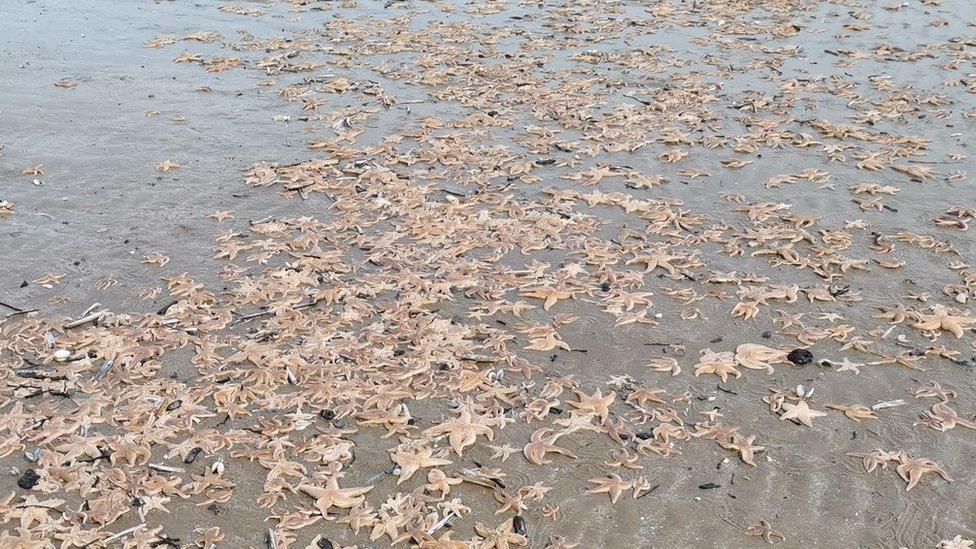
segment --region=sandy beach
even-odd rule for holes
[[[0,547],[419,547],[423,548],[840,547],[964,549],[976,545],[976,383],[976,278],[971,223],[976,217],[972,136],[976,135],[976,9],[965,0],[852,1],[325,1],[35,1],[4,6],[0,32]]]

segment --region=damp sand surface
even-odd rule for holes
[[[0,302],[50,318],[78,318],[96,302],[116,314],[151,315],[173,301],[163,278],[186,273],[217,296],[235,286],[219,274],[229,261],[214,257],[226,232],[247,234],[255,221],[308,217],[327,221],[339,215],[334,193],[245,185],[243,173],[262,161],[285,166],[330,155],[308,144],[362,130],[339,147],[367,147],[414,130],[423,119],[456,120],[492,109],[444,92],[456,69],[398,78],[394,71],[441,66],[418,50],[379,47],[392,33],[389,19],[401,18],[404,32],[421,33],[462,25],[453,63],[484,65],[484,73],[540,49],[539,74],[554,74],[553,93],[572,93],[565,83],[598,79],[602,86],[593,104],[579,105],[592,123],[563,128],[559,141],[613,143],[613,132],[592,139],[600,120],[621,108],[640,110],[680,75],[701,71],[701,82],[717,82],[713,120],[672,120],[696,146],[656,141],[658,127],[633,152],[525,152],[526,126],[541,124],[531,103],[503,109],[511,125],[460,127],[459,133],[484,131],[482,147],[510,147],[513,159],[528,160],[538,181],[521,181],[517,174],[485,176],[515,200],[535,202],[543,189],[627,194],[640,199],[672,199],[714,224],[750,225],[726,195],[742,195],[744,203],[787,203],[794,214],[815,217],[814,240],[859,218],[867,223],[841,255],[873,260],[872,234],[919,233],[957,250],[951,255],[904,244],[892,254],[904,267],[846,272],[828,284],[860,302],[770,302],[753,320],[732,317],[736,285],[712,286],[732,299],[714,299],[693,282],[711,271],[757,273],[778,284],[812,288],[829,282],[794,265],[772,265],[768,255],[724,255],[716,243],[701,244],[702,267],[690,267],[684,281],[649,272],[643,290],[655,292],[649,317],[659,325],[617,324],[593,292],[543,310],[539,299],[527,317],[541,323],[559,312],[579,318],[557,330],[570,349],[526,352],[522,335],[511,349],[540,368],[532,381],[507,374],[506,383],[536,394],[547,378],[571,376],[587,394],[627,376],[638,386],[665,389],[680,413],[689,432],[712,409],[764,447],[752,468],[708,440],[680,441],[670,456],[642,455],[637,472],[607,466],[619,445],[599,433],[571,434],[559,440],[578,460],[550,454],[553,464],[532,466],[518,452],[501,463],[481,439],[453,462],[456,470],[484,465],[503,469],[510,489],[542,482],[552,490],[524,512],[529,547],[544,547],[553,535],[589,547],[758,547],[766,544],[744,531],[764,519],[794,547],[935,547],[943,538],[976,536],[976,499],[969,493],[976,464],[976,434],[962,427],[943,432],[916,423],[934,401],[914,399],[913,391],[934,381],[955,391],[952,406],[967,419],[976,411],[972,367],[927,354],[914,370],[895,364],[865,367],[856,376],[823,366],[779,364],[772,373],[750,370],[730,381],[694,374],[701,350],[732,351],[746,341],[784,349],[802,346],[793,330],[773,322],[781,308],[824,330],[848,324],[888,354],[940,344],[971,359],[974,333],[928,341],[906,321],[880,339],[867,332],[888,326],[873,315],[897,302],[922,311],[937,303],[967,309],[943,289],[961,282],[954,262],[970,262],[974,248],[970,233],[932,223],[951,206],[976,207],[973,177],[951,178],[951,171],[976,171],[971,154],[973,81],[976,30],[965,1],[915,2],[895,12],[875,3],[821,3],[784,15],[745,5],[735,16],[750,25],[763,26],[784,17],[798,28],[796,35],[710,41],[725,13],[653,13],[638,2],[585,2],[569,12],[601,24],[636,23],[586,42],[586,23],[556,27],[545,3],[313,2],[241,2],[237,14],[215,2],[40,2],[11,3],[0,20],[0,197],[14,207],[0,222]],[[181,467],[185,483],[220,461],[236,486],[229,500],[201,505],[205,497],[173,498],[166,513],[151,510],[144,522],[187,547],[209,527],[218,526],[228,547],[262,547],[281,515],[312,501],[294,490],[269,510],[258,505],[268,468],[217,450],[191,464],[165,458],[166,444],[149,444],[152,462]],[[366,499],[379,508],[389,495],[423,486],[424,472],[398,486],[388,452],[398,443],[382,429],[360,426],[342,485],[374,487]],[[807,123],[813,119],[845,124],[872,110],[886,113],[858,126],[927,140],[923,158],[887,158],[880,172],[857,168],[857,138],[827,139]],[[878,420],[855,422],[833,411],[807,428],[780,419],[762,400],[772,389],[798,386],[815,389],[812,406],[905,400],[903,405],[878,410]],[[909,492],[893,468],[868,473],[849,454],[880,448],[933,459],[954,478],[951,484],[929,475]],[[474,522],[494,525],[509,518],[485,487],[463,483],[451,492],[474,510],[454,523],[455,539],[471,539]],[[573,207],[600,222],[593,237],[612,242],[625,228],[642,231],[647,223],[619,205],[581,202]],[[747,147],[733,153],[736,135],[748,143],[749,118],[781,119],[783,127],[821,144]],[[290,532],[302,548],[317,536],[360,547],[390,545],[336,521],[347,511]],[[588,494],[589,480],[613,473],[647,479],[650,493],[611,504],[605,494]],[[432,164],[441,175],[417,182],[448,190],[438,200],[472,196],[463,181],[494,167]],[[522,448],[533,431],[552,422],[517,419],[529,399],[506,407],[516,422],[495,431],[495,443]],[[530,270],[537,261],[564,265],[567,250],[555,246],[526,252],[506,251],[496,259],[500,267]],[[166,353],[156,374],[193,386],[202,374],[190,361],[193,346]],[[607,166],[664,179],[663,185],[634,188],[617,176],[586,184],[562,176]],[[850,339],[825,337],[809,347],[816,360],[871,362],[879,358],[847,346]],[[410,401],[409,411],[423,429],[455,415],[446,404],[478,394]],[[261,62],[291,50],[252,47],[274,36],[317,44],[295,48],[312,67],[282,71],[280,58],[262,67]],[[880,209],[858,208],[847,189],[861,181],[898,187]],[[269,407],[221,424],[223,413],[200,420],[218,431],[242,430],[294,410]],[[34,441],[5,457],[0,496],[12,490],[28,463],[23,454],[45,446]],[[26,399],[7,374],[4,406],[72,408],[51,394]],[[812,89],[781,103],[784,80],[800,86],[853,81],[849,98]],[[685,305],[661,290],[692,285],[707,299],[693,304],[706,319],[682,320]],[[244,65],[212,73],[199,63],[173,63],[173,57],[189,52],[209,59],[237,57]],[[457,299],[429,306],[444,318],[463,318],[478,301],[458,291]],[[643,438],[658,422],[633,421],[619,385],[614,417]],[[918,109],[890,118],[887,105],[870,107],[900,88]],[[770,177],[822,169],[829,179],[767,186]],[[918,162],[934,168],[935,178],[919,182],[889,168]],[[899,58],[928,44],[950,44],[958,36],[968,57],[943,48],[931,56]],[[648,371],[648,360],[673,356],[684,368],[678,376]],[[142,522],[135,507],[102,531],[118,532]],[[86,498],[75,491],[47,496],[64,498],[69,509],[84,510]],[[822,146],[850,142],[842,160],[827,158]],[[653,68],[619,54],[655,50]],[[320,92],[338,77],[356,85],[344,93]],[[676,148],[693,151],[689,158],[670,164],[660,156]],[[334,32],[335,20],[361,23],[360,34]],[[552,416],[566,417],[575,397],[567,390]],[[364,90],[373,84],[396,101],[386,105]],[[430,155],[402,168],[403,178],[419,173]],[[719,163],[732,156],[753,162],[735,171]],[[179,39],[202,31],[218,33],[214,42]],[[366,264],[370,249],[350,251],[348,262]],[[668,18],[703,21],[699,26],[657,25]],[[143,44],[166,35],[179,40],[158,49]],[[704,146],[701,138],[729,138],[723,149]],[[143,261],[157,251],[170,259],[163,267]],[[95,430],[111,438],[125,429],[105,424]],[[35,282],[46,274],[65,275],[57,284]],[[306,89],[297,101],[282,91],[291,86]],[[312,471],[327,466],[288,455]],[[219,210],[233,213],[227,222],[207,217]],[[560,508],[553,519],[542,515],[543,504]],[[840,323],[817,319],[828,312],[844,316]],[[138,296],[156,286],[163,291],[147,300]],[[36,176],[21,173],[34,164],[43,166]],[[14,368],[8,345],[3,368]],[[87,386],[76,399],[96,398]],[[776,59],[772,72],[760,60]],[[166,160],[180,167],[159,171]]]

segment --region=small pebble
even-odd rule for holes
[[[40,477],[33,469],[29,469],[18,479],[17,484],[22,489],[28,490],[32,488],[38,483]]]

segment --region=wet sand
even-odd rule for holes
[[[950,403],[960,416],[973,418],[973,368],[928,353],[916,371],[897,364],[863,366],[857,375],[818,365],[819,360],[872,362],[879,356],[845,347],[853,337],[826,337],[809,346],[814,364],[777,364],[774,373],[748,370],[728,381],[694,373],[702,349],[733,351],[744,342],[785,349],[804,347],[790,330],[774,322],[778,309],[805,314],[806,326],[828,330],[847,324],[884,354],[942,345],[972,360],[974,332],[931,339],[906,322],[878,338],[889,326],[875,314],[898,303],[927,314],[935,303],[968,310],[943,289],[965,283],[954,262],[970,262],[975,248],[969,232],[932,222],[952,206],[976,207],[972,176],[952,179],[951,171],[975,172],[969,144],[974,133],[974,16],[967,2],[946,0],[937,6],[913,1],[897,12],[876,3],[695,3],[575,2],[571,4],[478,2],[239,3],[244,15],[218,10],[218,2],[24,3],[10,6],[0,25],[0,181],[13,212],[0,219],[0,302],[39,312],[29,318],[79,318],[95,302],[117,314],[151,315],[181,296],[168,295],[163,278],[186,273],[240,317],[270,304],[225,298],[241,281],[218,276],[229,262],[259,272],[279,265],[240,257],[214,259],[227,232],[249,242],[278,237],[253,233],[255,220],[342,219],[344,203],[381,215],[332,186],[359,175],[350,168],[318,185],[289,192],[281,174],[267,186],[246,185],[244,173],[262,161],[282,166],[324,158],[393,168],[410,185],[431,185],[438,204],[471,200],[479,186],[533,209],[561,210],[543,191],[623,193],[637,200],[674,199],[704,223],[665,237],[703,262],[669,278],[662,269],[644,274],[642,291],[654,292],[648,317],[660,325],[616,324],[597,285],[548,309],[513,285],[504,298],[537,306],[522,318],[501,314],[470,318],[472,308],[489,301],[461,290],[427,308],[460,326],[487,323],[513,333],[510,352],[540,368],[530,380],[510,371],[495,386],[516,387],[521,400],[503,407],[513,423],[494,430],[494,444],[523,448],[533,431],[567,416],[576,397],[567,389],[550,420],[527,422],[517,416],[550,379],[570,375],[584,393],[618,391],[612,416],[639,434],[656,425],[634,421],[623,397],[635,386],[664,389],[681,417],[689,433],[709,409],[765,447],[752,468],[708,439],[681,441],[670,456],[641,455],[637,473],[606,466],[618,444],[602,433],[578,432],[559,439],[578,459],[549,454],[553,464],[533,466],[518,452],[500,463],[482,437],[448,468],[499,467],[511,489],[542,482],[553,490],[524,512],[529,547],[544,547],[554,534],[583,547],[760,547],[764,540],[744,535],[748,527],[765,519],[794,547],[935,547],[942,539],[976,537],[976,499],[970,495],[976,456],[976,433],[961,427],[940,433],[917,422],[935,401],[914,398],[913,392],[934,382],[957,393]],[[164,456],[186,433],[150,447],[150,462],[184,468],[183,483],[221,461],[235,487],[229,500],[207,507],[203,495],[173,499],[144,522],[189,547],[206,527],[219,526],[226,547],[262,547],[281,516],[313,501],[295,489],[269,510],[258,506],[268,468],[219,448],[191,464]],[[738,232],[763,227],[737,208],[761,202],[790,204],[790,214],[815,217],[810,245],[835,246],[843,257],[868,260],[870,271],[850,270],[829,281],[795,265],[777,265],[744,240],[742,256],[723,254],[723,243],[682,241],[728,224]],[[378,509],[390,495],[423,487],[427,469],[399,486],[389,456],[398,439],[349,415],[339,421],[358,430],[342,486],[374,486],[365,499]],[[754,319],[732,317],[737,285],[703,282],[714,271],[756,274],[775,284],[860,296],[857,302],[771,299]],[[799,385],[816,388],[810,407],[903,399],[906,404],[877,410],[878,419],[855,422],[832,410],[808,428],[781,419],[761,400],[773,389]],[[158,356],[159,371],[145,380],[124,380],[111,373],[99,386],[79,385],[75,402],[167,378],[199,391],[212,371],[191,362],[195,343]],[[578,197],[564,203],[563,217],[592,216],[591,243],[620,242],[624,227],[645,233],[649,218],[619,202],[594,205]],[[878,448],[932,459],[953,477],[952,484],[928,475],[909,492],[893,468],[868,473],[849,454]],[[474,511],[450,525],[455,541],[472,539],[476,521],[493,527],[510,517],[484,487],[463,483],[451,491]],[[39,416],[74,406],[51,394],[26,399],[12,370],[23,367],[8,330],[2,348],[4,413],[19,402]],[[552,237],[543,249],[499,251],[498,269],[530,269],[537,260],[560,268],[583,246]],[[292,533],[299,548],[321,535],[339,545],[389,546],[389,536],[375,540],[336,521],[346,510]],[[557,331],[571,350],[531,351],[514,327],[523,322],[547,323],[560,313],[579,317]],[[476,393],[406,399],[420,432],[456,415],[450,408]],[[207,416],[195,428],[231,433],[294,413],[296,407],[254,406],[249,417]],[[645,477],[654,490],[639,499],[585,493],[607,473]],[[959,251],[955,255],[900,242],[890,256],[871,250],[872,237],[905,231],[931,237]],[[899,149],[905,135],[927,140],[918,157],[887,157],[879,172],[858,168],[858,151]],[[13,490],[29,463],[23,455],[57,443],[32,441],[4,458],[0,497]],[[86,497],[51,478],[37,498],[65,498],[69,524],[83,511]],[[396,154],[366,150],[435,122],[457,139],[403,138]],[[357,269],[325,279],[356,286],[357,272],[371,273],[371,249],[351,247],[342,257]],[[888,143],[827,136],[819,120],[895,139]],[[246,338],[281,326],[261,318],[225,329]],[[865,182],[898,187],[896,195],[856,196],[848,188]],[[112,525],[80,524],[114,533],[141,523],[135,506]],[[648,370],[650,359],[673,355],[683,369],[675,376]],[[768,187],[769,178],[821,169],[828,176]],[[919,182],[890,168],[917,162],[937,174]],[[566,177],[607,166],[617,173],[591,183]],[[689,287],[706,299],[688,304],[664,291]],[[370,307],[391,308],[398,297],[362,295]],[[243,65],[208,73],[216,58],[239,57]],[[287,458],[318,472],[328,467],[286,450]],[[360,131],[351,139],[310,150],[309,144]],[[109,422],[95,430],[108,438],[129,430]],[[198,32],[219,33],[212,43],[180,39]],[[882,199],[882,209],[861,209],[852,199]],[[756,137],[764,122],[790,135]],[[170,257],[163,267],[143,262],[154,251]],[[674,164],[660,156],[677,148],[690,154]],[[65,275],[56,286],[33,282],[48,273]],[[899,270],[881,268],[874,259],[906,261]],[[560,132],[533,142],[534,125]],[[205,62],[173,63],[183,53],[202,55]],[[156,49],[143,44],[166,35],[177,39]],[[729,157],[751,162],[738,170],[721,165]],[[637,175],[662,178],[659,185],[641,187]],[[341,77],[352,85],[344,92],[327,91]],[[381,222],[364,230],[368,237],[389,230]],[[102,292],[95,287],[110,274],[118,282]],[[697,307],[704,318],[682,320],[688,307]],[[606,385],[618,376],[630,376],[627,388]],[[541,514],[544,504],[560,507],[553,520]],[[308,433],[274,434],[298,444]],[[149,300],[138,294],[157,285],[163,292]],[[634,144],[632,152],[604,148],[620,142]],[[23,169],[40,163],[43,175],[22,175]],[[216,211],[233,212],[226,222],[207,218]],[[95,359],[82,375],[88,381],[101,364]],[[2,527],[13,535],[19,523],[10,517]],[[575,143],[570,153],[551,146],[554,142]],[[197,404],[215,412],[219,406],[204,397]],[[346,327],[365,342],[369,329]],[[3,330],[29,315],[18,315],[0,324]],[[56,524],[39,537],[54,541]],[[520,68],[526,81],[509,86]],[[658,103],[673,90],[676,104]],[[166,159],[180,168],[158,171]]]

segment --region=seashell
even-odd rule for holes
[[[217,461],[212,464],[211,468],[211,472],[217,475],[222,475],[225,469],[225,467],[222,461]]]
[[[53,356],[55,360],[61,362],[65,361],[69,359],[71,355],[70,351],[66,349],[59,349],[54,352]]]
[[[796,396],[801,398],[804,397],[804,393],[805,389],[803,385],[802,384],[798,384],[795,389],[795,392]]]

